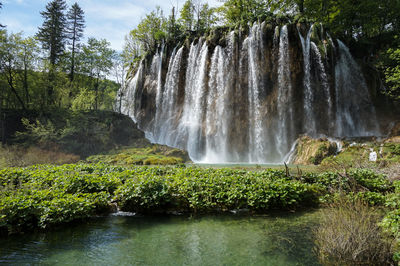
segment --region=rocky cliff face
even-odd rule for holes
[[[175,47],[162,46],[155,55],[148,57],[141,62],[137,70],[133,73],[127,87],[122,89],[121,111],[133,118],[151,141],[187,150],[192,160],[216,163],[235,162],[268,163],[279,163],[286,160],[299,135],[306,134],[312,137],[330,136],[335,137],[347,137],[381,135],[376,116],[367,85],[358,65],[352,57],[347,47],[339,40],[334,40],[318,25],[288,25],[278,26],[264,23],[260,24],[256,23],[247,30],[224,33],[214,31],[206,38],[197,39]]]

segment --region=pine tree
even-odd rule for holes
[[[1,24],[0,23],[0,28],[4,28],[5,26]],[[2,2],[0,2],[0,9],[2,9]]]
[[[39,31],[37,35],[38,40],[42,43],[42,48],[49,51],[49,60],[52,67],[56,65],[59,61],[62,54],[64,53],[66,40],[66,18],[64,13],[66,9],[66,4],[65,0],[54,0],[47,4],[45,11],[41,12],[41,14],[44,19],[42,26],[43,27],[39,27]]]
[[[72,5],[67,14],[67,37],[69,41],[71,52],[71,58],[70,75],[70,79],[72,82],[74,78],[75,64],[75,56],[78,42],[80,41],[83,36],[83,31],[85,27],[84,12],[76,2],[74,5]]]

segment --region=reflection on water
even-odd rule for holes
[[[308,212],[310,213],[262,216],[237,216],[227,215],[198,217],[178,216],[145,217],[135,216],[113,216],[93,219],[81,225],[76,225],[50,232],[30,234],[5,238],[0,238],[0,264],[10,264],[79,265],[317,265],[316,258],[312,251],[313,247],[311,230],[316,225],[318,218],[318,212]]]

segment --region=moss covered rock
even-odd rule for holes
[[[293,162],[295,164],[309,165],[310,164],[318,165],[322,162],[324,158],[337,154],[337,143],[331,142],[325,138],[317,139],[313,139],[307,136],[302,136],[298,141],[296,152]]]

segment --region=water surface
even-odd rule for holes
[[[64,228],[47,232],[35,233],[9,237],[0,239],[0,264],[31,265],[35,264],[48,265],[317,265],[316,258],[313,253],[312,228],[317,224],[318,212],[307,212],[309,213],[260,216],[225,215],[196,217],[182,216],[163,216],[155,217],[133,216],[114,216],[95,218],[82,224],[68,226]]]

